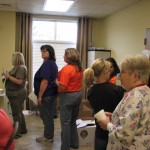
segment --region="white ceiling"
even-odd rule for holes
[[[75,2],[72,6],[68,11],[68,12],[63,13],[53,12],[48,12],[43,11],[44,1],[46,0],[0,0],[0,10],[3,11],[10,11],[25,12],[37,14],[59,15],[64,16],[76,16],[74,17],[83,16],[90,17],[101,18],[105,17],[113,13],[129,6],[136,2],[141,1],[139,0],[75,0]]]

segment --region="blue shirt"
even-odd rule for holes
[[[40,88],[41,81],[44,79],[46,79],[48,81],[48,85],[42,97],[48,97],[46,96],[56,95],[57,93],[57,85],[55,84],[55,80],[57,77],[58,72],[58,68],[54,60],[53,60],[47,59],[49,60],[44,61],[40,68],[38,70],[35,74],[34,79],[34,91],[36,96],[38,96]]]

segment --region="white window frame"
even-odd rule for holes
[[[63,58],[64,54],[64,50],[67,48],[72,47],[76,48],[76,43],[69,41],[64,41],[48,40],[33,40],[32,42],[33,46],[32,59],[33,63],[32,64],[33,71],[32,69],[33,78],[35,73],[40,66],[42,64],[43,60],[41,57],[41,53],[40,48],[42,45],[48,44],[54,47],[55,52],[56,56],[56,62],[58,66],[58,70],[59,70],[65,65],[67,64],[65,63]],[[33,18],[33,21],[52,21],[65,22],[63,21],[68,22],[76,22],[77,24],[77,19],[69,20],[71,19],[67,20],[59,19],[60,20],[56,19],[57,20],[53,19],[52,20],[48,19],[38,18]],[[34,57],[35,56],[37,57]]]

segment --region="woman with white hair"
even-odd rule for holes
[[[116,108],[112,114],[107,112],[105,114],[107,115],[107,119],[104,121],[100,121],[98,122],[101,128],[102,128],[109,131],[109,141],[107,146],[107,150],[131,150],[135,149],[142,150],[149,150],[150,148],[150,90],[148,86],[146,85],[149,77],[150,71],[150,64],[148,58],[144,56],[140,55],[135,55],[137,56],[129,56],[122,60],[121,64],[121,68],[120,77],[121,83],[126,90],[127,92],[125,93],[123,98]]]

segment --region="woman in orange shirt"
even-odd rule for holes
[[[78,148],[79,146],[79,142],[77,130],[76,121],[78,114],[79,110],[79,106],[81,102],[82,98],[82,91],[81,93],[82,83],[83,71],[80,59],[80,56],[77,50],[73,48],[69,48],[65,50],[64,60],[67,64],[59,71],[58,76],[58,80],[56,80],[56,84],[58,85],[58,89],[60,102],[60,113],[61,129],[62,127],[61,134],[61,150],[70,150],[70,147],[74,148]]]
[[[110,57],[106,59],[106,60],[110,62],[110,77],[108,82],[115,84],[116,84],[117,76],[118,73],[120,73],[120,70],[117,64],[117,63],[114,58]]]

